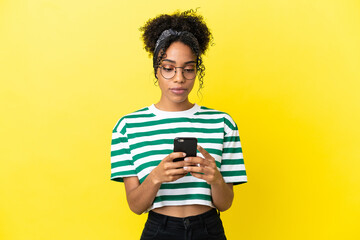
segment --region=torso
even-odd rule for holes
[[[201,214],[206,212],[212,209],[212,207],[204,205],[185,205],[181,206],[167,206],[159,208],[156,208],[151,211],[153,211],[157,213],[169,216],[184,218],[189,216],[193,216]]]

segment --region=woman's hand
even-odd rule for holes
[[[186,157],[185,159],[186,165],[185,163],[184,169],[188,172],[190,172],[192,176],[205,180],[208,184],[213,185],[220,184],[223,182],[223,178],[216,165],[215,160],[206,150],[199,145],[198,144],[197,148],[204,157],[205,158],[199,157]]]
[[[200,157],[189,157],[185,158],[185,164],[184,169],[189,172],[190,172],[192,176],[205,180],[211,187],[211,191],[212,199],[213,203],[218,210],[223,211],[227,210],[232,204],[234,196],[233,189],[233,185],[230,183],[225,183],[224,179],[221,174],[216,165],[215,159],[204,149],[198,145],[197,149],[201,152],[204,158]]]
[[[173,162],[174,159],[184,157],[186,156],[186,154],[182,152],[173,152],[164,158],[156,168],[150,173],[154,183],[157,184],[161,184],[165,182],[172,182],[180,178],[184,177],[187,173],[187,172],[184,168],[184,167],[186,163],[183,161]]]

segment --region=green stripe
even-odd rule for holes
[[[223,144],[223,139],[219,138],[209,138],[211,139],[205,138],[196,138],[198,139],[198,143],[210,143]]]
[[[198,199],[211,201],[211,196],[203,194],[188,194],[184,195],[169,195],[159,196],[155,198],[154,203],[164,201],[179,201],[183,200]]]
[[[231,136],[229,137],[224,137],[224,143],[227,142],[240,142],[240,140],[239,136]]]
[[[121,131],[117,131],[119,130],[117,129],[119,125],[123,120],[124,122],[124,119],[128,119],[144,117],[155,117],[155,115],[151,113],[152,114],[138,114],[130,115],[126,115],[119,120],[113,130],[113,134],[115,132],[119,132],[123,134],[124,134],[126,130],[125,128],[121,129]],[[127,124],[126,122],[125,127]]]
[[[152,136],[160,134],[166,134],[183,133],[188,132],[195,133],[193,132],[204,133],[221,133],[223,132],[223,128],[216,128],[212,129],[202,128],[174,128],[170,129],[165,129],[150,131],[146,132],[142,132],[130,134],[128,134],[128,139],[147,136]]]
[[[225,171],[221,172],[222,176],[225,177],[240,176],[246,176],[246,172],[245,170],[241,170],[239,171]]]
[[[242,153],[242,148],[240,147],[236,147],[238,148],[225,148],[223,149],[223,153]]]
[[[144,180],[145,180],[148,175],[149,174],[146,175],[140,179],[139,180],[141,184]],[[191,174],[189,173],[185,176],[191,176]]]
[[[227,113],[218,110],[212,109],[214,108],[210,108],[203,106],[202,105],[200,109],[205,110],[211,110],[222,114],[226,114]]]
[[[215,161],[217,168],[220,168],[221,167],[221,163],[217,161]]]
[[[112,145],[121,143],[124,142],[122,143],[127,143],[127,138],[125,137],[120,137],[118,138],[112,139],[111,145],[112,143]]]
[[[226,117],[225,119],[225,124],[232,130],[238,130],[236,123],[234,126]]]
[[[210,189],[210,185],[205,182],[191,182],[187,183],[165,183],[161,185],[160,189],[171,189],[188,188],[206,188]]]
[[[155,160],[157,161],[153,161],[147,162],[143,164],[142,164],[136,168],[137,172],[140,172],[145,169],[149,167],[155,167],[162,161],[160,160]]]
[[[112,157],[125,154],[130,154],[130,150],[126,148],[123,148],[123,149],[112,151],[111,152],[111,157]]]
[[[117,129],[119,125],[124,118],[123,116],[117,123],[113,130],[113,133],[117,132]]]
[[[148,114],[136,114],[126,115],[121,118],[118,121],[116,125],[113,130],[113,132],[120,132],[117,128],[118,128],[119,124],[125,119],[139,118],[142,117],[146,118],[150,117],[154,117],[156,116],[152,113]],[[139,112],[144,111],[149,109],[145,108],[143,109],[141,109],[135,112]],[[124,132],[124,129],[122,129],[121,132],[123,132]]]
[[[127,126],[129,128],[143,127],[159,125],[163,124],[176,123],[183,123],[181,122],[188,123],[195,123],[212,124],[224,122],[222,118],[214,119],[203,119],[183,118],[170,118],[168,119],[164,119],[151,121],[136,123],[128,123]]]
[[[133,156],[133,161],[135,161],[148,156],[157,155],[168,155],[174,151],[171,149],[162,149],[160,150],[152,150],[144,152],[138,154]],[[208,148],[207,147],[206,151],[211,154],[215,154],[219,156],[222,156],[222,152],[221,150]],[[196,152],[199,154],[199,151]]]
[[[122,160],[124,161],[120,161],[111,163],[111,168],[119,167],[128,166],[132,165],[133,164],[129,161],[131,160]]]
[[[222,161],[221,165],[233,165],[244,164],[244,160],[242,159],[222,159]]]
[[[134,112],[140,112],[144,111],[149,110],[148,107],[145,107],[136,111]]]
[[[217,149],[212,149],[209,148],[205,149],[208,153],[213,154],[215,154],[219,156],[222,156],[222,151]]]
[[[198,112],[193,115],[214,115],[225,114],[221,112],[206,111],[202,112]]]
[[[120,133],[123,135],[125,135],[126,131],[126,123],[125,126],[121,129]]]
[[[135,161],[148,156],[161,154],[168,155],[174,151],[170,149],[164,149],[162,150],[153,150],[145,152],[143,152],[139,154],[133,156],[133,161]]]
[[[161,140],[147,141],[141,142],[134,144],[130,145],[130,147],[132,150],[146,146],[151,146],[163,144],[173,144],[174,139],[159,139]]]
[[[116,172],[111,174],[111,178],[114,177],[123,177],[121,178],[128,176],[136,175],[136,172],[131,170],[127,171]]]

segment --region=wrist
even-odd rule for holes
[[[211,183],[211,186],[214,187],[220,186],[224,184],[225,184],[225,182],[221,174],[220,175],[215,181]]]
[[[147,176],[151,179],[149,179],[152,184],[156,186],[160,186],[162,184],[161,180],[157,177],[156,170],[155,168],[154,170],[150,172],[149,176]]]

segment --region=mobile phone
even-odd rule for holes
[[[176,137],[174,140],[174,152],[184,152],[186,153],[186,157],[196,157],[197,149],[197,138],[191,137]],[[177,158],[173,160],[175,162],[184,160],[184,157],[180,158]]]

